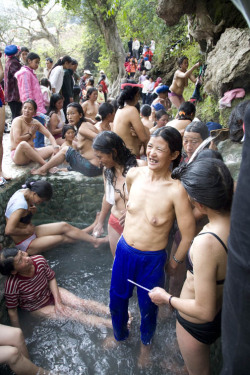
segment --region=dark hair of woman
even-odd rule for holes
[[[68,130],[73,130],[76,134],[76,131],[74,127],[70,125],[67,124],[63,126],[62,131],[62,139],[65,139],[65,135]]]
[[[209,137],[209,132],[207,127],[206,124],[200,121],[193,121],[186,127],[185,132],[190,132],[199,133],[202,139],[203,140],[204,140]],[[184,134],[185,136],[185,133]]]
[[[51,90],[51,85],[50,81],[46,78],[42,78],[40,81],[40,85],[47,87],[49,87]]]
[[[112,104],[106,102],[101,104],[98,110],[98,115],[100,115],[102,121],[103,120],[110,114],[113,114],[114,110],[114,106],[113,108]]]
[[[19,250],[16,248],[3,248],[0,254],[0,272],[1,274],[6,276],[10,276],[12,271],[14,271],[14,258],[18,253]]]
[[[196,111],[196,108],[194,104],[190,102],[186,101],[188,102],[183,102],[180,106],[178,110],[178,112],[177,116],[179,120],[186,120],[184,119],[192,120],[191,117],[191,115],[194,115]]]
[[[89,78],[87,86],[94,86],[94,78]]]
[[[23,52],[28,52],[29,54],[29,49],[27,47],[23,46],[23,48],[22,46],[20,50],[21,54]]]
[[[126,146],[123,140],[115,133],[111,131],[104,131],[97,135],[97,136],[94,140],[92,148],[105,154],[111,154],[114,161],[123,167],[122,175],[125,177],[128,171],[132,167],[137,167],[137,162],[136,157]],[[111,168],[106,168],[104,171],[104,175],[108,182],[115,187],[116,179],[115,172],[115,168],[113,167]]]
[[[72,58],[68,55],[66,55],[62,58],[58,59],[58,61],[56,62],[51,70],[51,71],[57,66],[63,66],[66,62],[70,63],[72,62]]]
[[[80,115],[82,115],[82,116],[79,121],[77,125],[76,123],[77,130],[78,130],[82,123],[82,122],[86,122],[86,121],[82,107],[79,103],[73,102],[67,105],[67,109],[71,107],[75,108]]]
[[[132,86],[125,86],[121,91],[117,100],[120,109],[124,108],[125,102],[133,101],[135,97],[136,94],[141,91],[141,89],[140,87]],[[133,80],[125,80],[127,81],[122,83],[125,83],[136,84],[137,82]]]
[[[105,81],[106,77],[105,74],[102,74],[100,80],[99,79],[98,83],[99,85],[101,81]]]
[[[216,150],[208,149],[202,149],[204,150],[200,151],[194,160],[195,161],[200,160],[204,158],[213,158],[218,159],[222,161],[223,161],[223,158],[220,152]]]
[[[40,61],[40,56],[37,54],[33,52],[29,52],[31,53],[28,53],[27,58],[27,64],[29,59],[31,62],[32,60],[39,59]]]
[[[156,121],[157,120],[159,120],[162,116],[167,115],[168,117],[168,113],[163,109],[159,109],[161,110],[155,112]]]
[[[25,103],[30,103],[33,107],[36,112],[37,110],[37,105],[35,101],[31,99],[28,99],[23,102],[23,107]]]
[[[182,155],[181,156],[182,146],[182,139],[181,135],[178,130],[174,128],[169,126],[170,127],[166,127],[160,128],[155,131],[151,134],[151,137],[162,137],[164,141],[168,144],[171,153],[174,153],[175,151],[179,151],[179,153],[178,157],[174,160],[173,161],[173,169],[177,167],[179,165]]]
[[[27,180],[23,186],[23,188],[27,188],[34,192],[41,198],[47,200],[47,201],[51,199],[53,195],[53,190],[52,186],[49,182],[42,180],[35,180],[37,181],[31,180]]]
[[[90,97],[93,92],[98,91],[97,88],[93,87],[91,87],[87,90],[86,99],[87,100],[89,100]]]
[[[183,56],[181,57],[177,60],[179,68],[181,66],[184,60],[188,60],[188,57],[187,56]]]
[[[57,112],[56,104],[58,101],[63,99],[63,96],[57,93],[56,93],[52,94],[52,95],[50,99],[50,102],[49,107],[47,112],[48,116],[51,112]]]
[[[140,111],[141,115],[147,117],[149,117],[151,115],[152,109],[151,111],[151,106],[147,104],[145,104],[141,107]]]
[[[221,212],[230,212],[233,196],[234,183],[230,172],[225,164],[221,160],[213,158],[206,158],[198,160],[191,163],[175,169],[172,173],[172,178],[179,179],[190,197],[199,203],[211,209]]]

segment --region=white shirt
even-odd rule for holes
[[[55,92],[58,93],[59,93],[62,87],[63,82],[64,72],[63,66],[56,66],[51,72],[50,77],[49,75],[49,80],[51,84],[52,89],[55,89]]]
[[[138,50],[140,48],[140,44],[139,40],[135,40],[134,42],[133,40],[132,46],[132,50]]]

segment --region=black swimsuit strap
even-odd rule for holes
[[[219,236],[212,232],[203,232],[201,233],[197,234],[200,235],[201,235],[209,233],[210,234],[214,236],[221,244],[224,248],[227,254],[228,251],[227,247],[224,242],[223,242]]]

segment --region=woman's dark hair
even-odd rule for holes
[[[74,65],[78,65],[78,61],[76,59],[72,59],[71,64]]]
[[[145,104],[141,107],[140,111],[141,115],[147,117],[149,117],[151,115],[152,109],[151,111],[151,106],[147,104]]]
[[[184,60],[188,60],[188,57],[187,56],[183,56],[181,57],[177,60],[178,64],[179,68],[180,66],[183,62]]]
[[[41,198],[47,200],[47,201],[51,199],[53,195],[53,190],[52,186],[49,182],[42,180],[35,180],[37,181],[31,180],[27,180],[23,186],[23,188],[27,188],[34,192]]]
[[[40,59],[40,56],[37,54],[33,52],[29,52],[31,53],[28,53],[27,58],[27,63],[29,59],[30,60],[32,60],[30,61],[37,59],[41,60]]]
[[[234,142],[240,142],[244,134],[243,127],[244,118],[245,114],[246,113],[248,108],[250,108],[250,100],[246,100],[238,104],[232,111],[229,117],[228,124],[228,125],[230,132],[230,139]]]
[[[23,46],[23,48],[22,46],[20,50],[21,54],[23,52],[28,52],[29,54],[29,49],[27,47]]]
[[[104,74],[102,74],[100,80],[98,82],[99,85],[101,81],[105,81],[106,77],[106,75]]]
[[[190,116],[196,112],[196,108],[194,104],[188,101],[187,102],[183,102],[180,106],[178,110],[178,114],[177,115],[179,120],[182,120],[187,119],[192,120]]]
[[[49,76],[51,73],[51,72],[55,67],[64,65],[67,62],[71,63],[72,62],[72,58],[68,55],[66,55],[62,58],[61,58],[56,62],[51,70]]]
[[[76,131],[74,127],[70,125],[67,124],[63,126],[62,131],[62,139],[65,139],[65,135],[68,130],[73,130],[76,134]]]
[[[163,109],[160,110],[155,112],[156,121],[157,120],[159,120],[162,116],[167,115],[168,117],[168,113]]]
[[[92,146],[94,150],[100,151],[105,154],[111,154],[114,161],[123,167],[123,171],[122,175],[125,177],[129,169],[133,167],[137,166],[136,156],[127,148],[123,140],[115,133],[111,131],[103,131],[95,138]],[[114,187],[116,182],[117,177],[115,175],[115,168],[113,167],[109,169],[107,167],[104,172],[105,177]]]
[[[107,99],[107,103],[110,103],[113,107],[115,111],[116,112],[118,108],[118,103],[117,99],[110,97]]]
[[[170,126],[167,127],[159,128],[151,134],[151,137],[162,137],[165,142],[167,142],[171,153],[174,153],[175,151],[179,151],[179,153],[178,157],[174,160],[173,161],[173,169],[177,167],[179,165],[182,155],[181,156],[182,146],[182,139],[181,135],[178,130]]]
[[[46,78],[42,78],[40,81],[40,85],[47,87],[49,87],[51,90],[51,85],[50,81]]]
[[[4,248],[0,253],[0,272],[1,274],[6,276],[10,276],[12,271],[14,271],[14,257],[18,254],[19,250],[16,248]]]
[[[175,169],[172,173],[172,178],[179,179],[190,197],[199,203],[207,207],[220,212],[230,212],[233,196],[234,183],[230,172],[225,164],[221,160],[212,158],[204,158]]]
[[[90,97],[93,92],[98,91],[97,88],[93,87],[91,87],[87,90],[86,99],[87,100],[89,100]]]
[[[23,107],[25,103],[30,103],[33,107],[36,112],[37,110],[37,106],[36,102],[32,99],[28,99],[23,102]]]
[[[79,121],[77,125],[76,123],[77,130],[78,130],[82,123],[82,122],[86,122],[85,116],[81,105],[79,103],[73,102],[67,105],[67,109],[71,107],[75,108],[79,114],[83,115],[82,116]]]
[[[203,149],[203,150],[199,152],[194,160],[195,161],[200,160],[206,158],[214,158],[223,161],[223,158],[220,152],[216,150],[208,149]]]
[[[206,124],[200,121],[193,121],[186,127],[185,132],[190,132],[199,133],[202,139],[203,140],[204,140],[209,137],[209,132],[207,127]]]
[[[101,104],[98,110],[98,114],[101,118],[101,120],[104,120],[109,114],[113,114],[114,112],[114,106],[113,108],[112,104],[106,102]]]
[[[141,91],[141,88],[139,87],[133,86],[125,86],[121,91],[117,101],[120,109],[124,107],[125,102],[134,100],[136,94]],[[126,80],[124,83],[136,84],[136,81],[132,80]]]
[[[53,112],[57,112],[56,104],[59,100],[63,100],[63,96],[57,93],[54,94],[53,93],[50,99],[50,102],[49,107],[47,112],[48,116],[53,110]]]
[[[89,78],[87,86],[90,86],[88,85],[93,86],[94,86],[94,78]]]

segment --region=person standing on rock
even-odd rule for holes
[[[174,76],[172,83],[170,87],[171,93],[168,94],[168,96],[173,105],[178,109],[180,107],[181,103],[185,101],[184,97],[183,96],[184,89],[188,86],[188,79],[189,79],[194,83],[196,83],[196,79],[192,72],[201,65],[198,61],[193,67],[188,70],[188,59],[186,56],[182,56],[178,61],[178,65],[179,67],[175,73]]]

